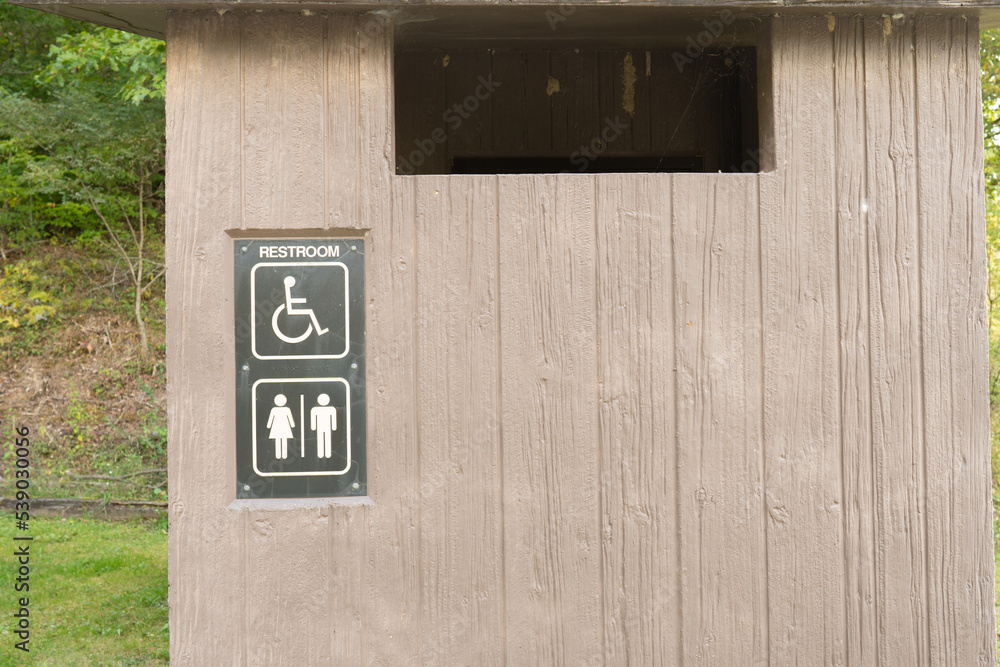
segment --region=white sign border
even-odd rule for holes
[[[347,356],[350,350],[350,292],[349,287],[350,273],[348,267],[341,262],[259,262],[253,266],[250,276],[251,305],[251,350],[254,357],[260,360],[311,359],[339,359]],[[284,355],[262,356],[257,353],[256,346],[256,334],[257,318],[255,286],[255,271],[262,266],[273,267],[283,266],[290,267],[319,266],[338,266],[344,270],[345,276],[344,305],[345,315],[345,349],[342,354],[330,355]]]
[[[351,453],[351,391],[349,382],[343,378],[330,377],[332,378],[269,378],[257,380],[252,386],[251,391],[252,407],[251,414],[253,469],[260,477],[295,476],[315,476],[344,475],[350,470],[352,462]],[[346,396],[346,455],[347,465],[342,471],[320,471],[264,473],[259,470],[257,464],[257,403],[256,388],[263,383],[280,383],[283,382],[313,383],[322,382],[340,382],[345,386]]]

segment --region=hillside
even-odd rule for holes
[[[98,247],[53,242],[6,250],[0,273],[0,418],[6,424],[29,426],[33,435],[33,496],[75,496],[126,499],[165,500],[166,484],[166,448],[164,310],[162,278],[142,296],[150,352],[144,359],[140,353],[138,328],[132,312],[134,293],[123,264]],[[10,466],[3,466],[0,495],[11,495]],[[9,462],[13,457],[13,437],[3,448],[3,458]]]

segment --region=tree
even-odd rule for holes
[[[985,144],[985,162],[987,219],[988,297],[990,332],[989,338],[990,358],[990,389],[991,409],[996,410],[1000,405],[1000,30],[990,30],[981,33],[981,67]]]
[[[10,5],[4,0],[0,0],[0,88],[37,97],[45,96],[44,86],[36,81],[36,75],[50,63],[49,48],[60,36],[79,30],[84,24],[52,14],[28,10]]]
[[[986,180],[986,220],[988,272],[987,295],[988,300],[990,379],[989,387],[991,420],[992,483],[995,521],[1000,518],[1000,439],[1000,360],[1000,30],[989,30],[981,33],[981,71],[985,144],[984,168]],[[996,537],[1000,540],[1000,532],[995,524]]]
[[[80,24],[73,30],[54,36],[57,25],[43,35],[54,38],[40,74],[30,78],[20,69],[0,81],[0,158],[5,166],[0,169],[0,252],[11,238],[16,242],[58,235],[99,243],[125,264],[133,292],[132,310],[140,331],[140,353],[144,358],[149,352],[143,311],[143,293],[162,276],[163,171],[164,167],[163,43],[147,38]],[[12,16],[14,8],[3,6],[6,18]],[[38,36],[38,30],[24,29],[20,33]],[[33,11],[21,24],[42,15]]]
[[[42,75],[44,80],[61,88],[101,85],[113,80],[120,98],[137,105],[148,99],[163,100],[165,91],[165,44],[161,41],[124,32],[110,28],[92,28],[58,37],[54,46],[50,47],[51,62],[47,65]]]

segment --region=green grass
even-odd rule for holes
[[[15,531],[11,515],[0,513],[0,615],[0,665],[100,666],[105,665],[168,665],[167,558],[167,536],[162,523],[110,522],[87,519],[32,519],[28,533]],[[30,594],[14,592],[17,565],[14,558],[14,534],[31,534]],[[26,595],[30,598],[31,637],[29,655],[14,648],[13,617],[17,596]]]

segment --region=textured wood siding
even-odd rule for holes
[[[176,665],[805,664],[995,664],[985,293],[986,276],[977,23],[960,18],[895,21],[887,34],[880,19],[776,18],[762,48],[766,151],[763,174],[394,176],[391,24],[376,16],[173,13],[168,42],[168,271],[171,655]],[[231,238],[266,233],[289,235],[367,233],[368,467],[371,502],[235,501]]]

